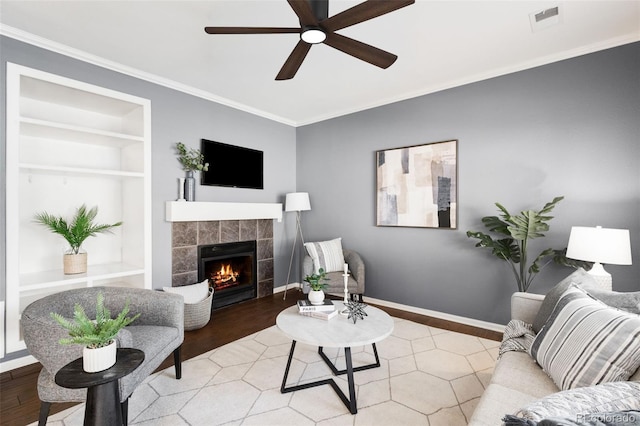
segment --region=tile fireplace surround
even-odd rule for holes
[[[273,219],[252,219],[250,220],[227,220],[176,222],[172,222],[172,286],[180,286],[198,282],[197,246],[202,245],[257,240],[257,298],[263,297],[273,293]]]
[[[257,298],[273,294],[274,275],[273,220],[282,221],[282,203],[236,203],[214,202],[166,202],[165,220],[172,222],[172,286],[180,286],[196,283],[198,279],[198,246],[245,241],[256,241],[257,269]]]

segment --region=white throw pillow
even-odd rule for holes
[[[176,294],[179,294],[183,296],[185,304],[192,304],[197,303],[207,298],[209,294],[209,280],[205,279],[203,282],[190,285],[175,287],[163,287],[163,291]]]
[[[610,307],[589,295],[578,287],[571,286],[559,299],[549,318],[534,340],[529,351],[531,355],[560,389],[564,390],[595,385],[606,382],[625,381],[640,367],[640,316]]]
[[[343,271],[345,261],[341,243],[341,238],[337,238],[332,240],[320,242],[315,242],[305,243],[304,245],[307,252],[313,261],[315,273],[318,273],[319,269],[323,268],[325,272],[330,272]]]

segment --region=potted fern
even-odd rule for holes
[[[310,289],[308,296],[309,302],[313,305],[321,305],[323,302],[325,297],[324,290],[327,286],[328,277],[326,279],[326,273],[323,268],[319,268],[318,273],[314,273],[305,277],[303,280],[309,283]]]
[[[88,237],[96,235],[100,233],[111,232],[112,228],[119,226],[123,223],[119,222],[112,224],[98,224],[94,223],[98,210],[98,206],[88,209],[84,204],[77,209],[75,214],[71,221],[67,222],[63,217],[44,212],[35,214],[35,221],[45,226],[54,233],[60,235],[68,242],[70,249],[64,254],[63,261],[64,274],[72,274],[85,273],[87,270],[87,253],[82,250],[82,244]]]
[[[104,306],[104,294],[100,291],[97,296],[96,307],[96,319],[92,320],[87,316],[83,307],[77,303],[74,308],[74,321],[69,320],[57,313],[51,313],[52,318],[68,331],[70,337],[61,339],[59,344],[79,344],[84,345],[83,352],[83,369],[87,372],[96,372],[106,370],[116,363],[116,344],[115,337],[121,329],[130,324],[141,315],[139,314],[128,318],[129,306],[128,300],[123,309],[115,318],[111,318],[110,311]]]

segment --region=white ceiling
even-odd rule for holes
[[[299,26],[298,19],[285,0],[133,1],[18,1],[0,0],[1,33],[162,84],[291,125],[299,126],[377,106],[631,42],[640,40],[640,1],[519,1],[443,1],[417,0],[415,4],[338,32],[395,54],[400,58],[389,68],[383,70],[324,45],[314,45],[294,79],[275,82],[275,76],[298,40],[298,34],[236,35],[207,35],[204,26]],[[560,24],[532,32],[529,15],[554,6],[560,6]],[[357,0],[329,0],[329,16],[362,2]]]

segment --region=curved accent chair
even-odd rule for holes
[[[61,345],[58,340],[68,336],[68,332],[63,328],[50,316],[50,312],[56,312],[72,320],[75,304],[81,304],[90,318],[95,318],[95,307],[98,292],[103,291],[105,306],[113,315],[118,314],[129,300],[129,316],[141,314],[133,323],[120,331],[117,337],[117,347],[130,347],[142,350],[146,356],[143,362],[135,371],[119,380],[120,398],[124,424],[128,422],[128,399],[139,384],[158,368],[173,351],[176,379],[181,379],[181,365],[180,350],[184,336],[184,305],[182,296],[158,291],[131,288],[113,287],[90,287],[65,291],[44,297],[28,305],[23,311],[21,322],[24,340],[28,350],[43,366],[38,379],[38,395],[41,402],[39,425],[45,425],[47,420],[51,403],[68,402],[86,402],[86,389],[69,389],[61,387],[54,382],[55,375],[63,366],[82,356],[82,346],[77,344]]]
[[[348,265],[350,274],[348,279],[347,286],[350,296],[357,295],[360,302],[362,302],[362,298],[365,291],[365,266],[361,257],[356,251],[343,249],[344,260]],[[330,280],[327,283],[326,293],[342,297],[344,296],[344,280],[342,271],[326,273],[326,277]],[[303,278],[315,272],[312,258],[306,252],[303,259],[303,268],[302,274]],[[309,286],[306,282],[302,284]]]

